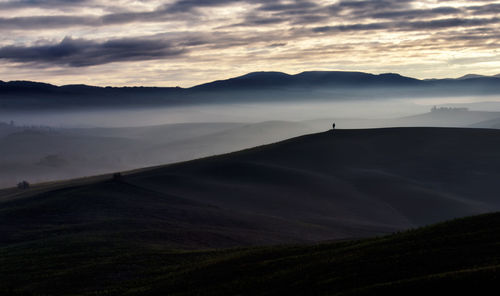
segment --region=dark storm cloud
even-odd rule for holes
[[[73,39],[67,37],[58,44],[48,45],[22,46],[6,46],[0,48],[0,58],[14,62],[57,65],[65,65],[73,67],[79,67],[105,64],[115,62],[145,60],[162,59],[172,57],[177,57],[187,51],[181,46],[172,44],[161,40],[128,38],[111,40],[103,42],[99,42],[81,39]]]
[[[176,34],[161,34],[153,35],[143,38],[131,38],[117,39],[101,42],[82,39],[65,38],[60,43],[28,46],[10,46],[0,47],[0,60],[4,60],[41,66],[49,66],[53,65],[60,66],[81,67],[105,64],[113,62],[149,60],[175,58],[194,50],[223,49],[260,43],[265,44],[281,44],[276,41],[294,39],[296,35],[285,36],[281,30],[272,32],[258,33],[242,36],[236,33],[230,33],[180,32]]]

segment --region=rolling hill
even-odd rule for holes
[[[403,127],[407,126],[448,127],[466,127],[489,128],[487,125],[481,125],[481,123],[500,117],[500,112],[484,111],[454,110],[449,110],[445,111],[437,111],[403,117],[390,120],[386,120],[386,124],[390,126],[399,126]]]
[[[23,179],[32,182],[44,182],[133,169],[188,160],[231,152],[260,145],[267,144],[302,135],[327,130],[334,121],[341,129],[405,126],[464,127],[495,128],[495,120],[500,117],[500,112],[466,111],[458,109],[443,110],[396,118],[382,119],[369,119],[332,117],[328,118],[300,121],[284,121],[276,120],[254,123],[232,122],[199,122],[130,127],[73,128],[23,127],[0,122],[0,188],[12,186]]]
[[[40,128],[26,128],[11,126],[7,124],[0,125],[0,188],[12,186],[23,179],[32,182],[44,182],[113,172],[182,161],[225,153],[274,142],[324,129],[312,129],[306,123],[276,121],[270,121],[259,123],[190,123],[137,127],[101,128],[75,128],[71,129],[57,128],[46,129]]]
[[[472,124],[471,123],[470,127],[477,128],[485,128],[500,129],[500,117],[497,117],[492,119],[486,120]]]
[[[70,182],[59,184],[56,189],[9,191],[2,199],[0,217],[3,230],[0,242],[20,242],[80,229],[81,233],[90,232],[137,236],[139,240],[153,240],[178,247],[223,247],[272,243],[301,242],[372,236],[458,217],[500,210],[499,191],[497,186],[500,142],[500,130],[437,128],[388,128],[390,129],[338,130],[304,136],[278,143],[234,153],[128,173],[118,180],[102,177],[99,181],[83,184]],[[144,227],[150,230],[150,236],[143,237]]]
[[[124,295],[154,295],[162,292],[171,295],[269,294],[298,293],[328,294],[335,293],[358,294],[414,292],[419,293],[436,289],[477,289],[477,285],[491,286],[498,275],[499,214],[495,214],[460,220],[390,236],[373,239],[306,245],[317,242],[373,237],[454,218],[500,210],[498,179],[500,131],[485,129],[435,128],[388,128],[359,130],[338,130],[298,137],[286,141],[228,154],[169,165],[127,172],[115,177],[105,175],[68,181],[34,185],[29,189],[3,189],[0,194],[0,292],[16,295],[67,295]],[[212,250],[229,247],[236,249]]]
[[[369,239],[310,245],[286,245],[267,247],[239,248],[220,250],[200,250],[186,251],[176,250],[160,244],[133,244],[130,239],[104,241],[88,236],[84,240],[76,236],[60,240],[49,238],[38,244],[33,242],[13,245],[0,244],[0,292],[4,295],[180,295],[295,295],[416,295],[442,293],[450,293],[458,295],[484,293],[495,290],[500,272],[500,254],[497,247],[500,242],[500,214],[496,213],[461,219],[382,237]]]

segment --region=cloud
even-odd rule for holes
[[[2,79],[12,76],[8,73],[38,67],[44,71],[64,69],[72,73],[83,73],[83,67],[90,66],[87,71],[117,72],[132,69],[126,81],[149,66],[148,74],[157,71],[160,63],[165,67],[179,69],[188,65],[203,71],[207,69],[251,69],[258,70],[262,67],[270,69],[276,65],[295,72],[308,65],[356,65],[356,61],[376,65],[384,55],[384,64],[432,63],[447,56],[462,57],[474,53],[480,56],[498,49],[500,26],[500,1],[462,0],[425,1],[407,0],[155,0],[117,0],[112,2],[100,0],[0,0],[0,64]],[[116,67],[112,65],[96,67],[115,62],[128,62]]]
[[[360,31],[381,30],[386,29],[390,27],[392,23],[388,22],[384,22],[386,23],[380,23],[358,24],[344,25],[330,26],[326,26],[316,27],[312,29],[313,32],[318,33],[333,32]]]
[[[134,23],[177,22],[191,23],[196,22],[210,22],[210,16],[202,18],[203,12],[202,8],[232,5],[236,3],[244,3],[256,5],[252,9],[248,9],[243,15],[239,15],[238,22],[230,24],[224,23],[224,19],[219,19],[219,28],[242,27],[260,27],[278,24],[301,25],[307,25],[326,24],[314,29],[315,32],[336,31],[360,31],[364,28],[368,30],[383,29],[384,25],[376,24],[377,20],[400,22],[411,20],[416,20],[422,23],[421,28],[445,26],[447,21],[449,26],[474,16],[500,13],[500,4],[489,4],[469,6],[460,8],[445,6],[426,9],[415,9],[412,0],[384,0],[340,1],[331,5],[327,5],[307,0],[279,1],[270,2],[263,0],[179,0],[172,3],[158,6],[152,10],[116,12],[99,15],[65,14],[61,15],[53,14],[49,15],[0,17],[0,30],[39,30],[45,28],[53,29],[73,27],[102,27]],[[72,0],[68,1],[58,0],[20,0],[18,1],[0,2],[4,5],[28,5],[53,7],[91,3],[98,4],[87,0]],[[466,26],[472,23],[469,21],[462,21]],[[423,23],[429,21],[433,23],[428,26]],[[417,31],[419,26],[413,26]],[[411,27],[404,25],[407,30]],[[338,23],[333,25],[324,23]]]
[[[148,60],[161,59],[177,57],[188,52],[183,47],[174,45],[168,42],[161,40],[134,38],[129,38],[110,40],[103,42],[99,42],[82,39],[73,39],[67,36],[60,43],[51,45],[19,46],[6,46],[0,48],[0,59],[8,60],[13,62],[55,65],[77,67],[100,65],[115,62]]]
[[[200,0],[179,0],[168,6],[167,12],[171,13],[188,12],[198,8],[215,7],[227,5],[231,5],[240,3],[265,3],[267,0]]]
[[[408,31],[422,32],[424,30],[429,31],[457,27],[464,28],[496,24],[500,24],[500,18],[451,18],[423,21],[411,21],[379,22],[364,24],[338,25],[336,26],[323,26],[315,27],[311,30],[316,33],[337,32],[364,31],[381,30]]]
[[[500,4],[496,3],[492,3],[494,4],[488,4],[479,6],[475,6],[467,7],[467,10],[474,15],[492,14],[496,14],[500,13]]]
[[[270,3],[266,3],[258,8],[258,10],[263,11],[289,11],[294,10],[292,11],[298,10],[302,11],[320,7],[322,7],[318,4],[313,2],[307,1],[295,1],[297,2],[288,3],[274,2]]]
[[[468,27],[481,26],[493,24],[497,24],[500,22],[500,18],[451,18],[434,20],[426,21],[420,21],[400,23],[399,25],[404,28],[411,30],[421,30],[438,29],[454,27],[459,27],[464,28]]]
[[[394,10],[411,9],[412,7],[413,0],[363,0],[361,1],[340,1],[336,3],[329,6],[329,10],[333,13],[340,14],[350,14],[354,16],[359,16],[360,14],[373,13],[380,11]]]
[[[67,7],[76,6],[81,6],[87,4],[93,1],[87,0],[7,0],[9,1],[0,2],[0,9],[12,9],[40,7],[49,8]]]
[[[59,16],[43,16],[2,18],[0,18],[0,30],[17,29],[23,30],[30,29],[36,29],[38,30],[44,28],[46,29],[51,28],[61,28],[71,26],[97,26],[101,24],[101,22],[99,18],[87,16],[86,17],[78,16],[67,16],[61,15]]]
[[[393,10],[378,12],[374,13],[370,15],[371,18],[392,19],[410,19],[417,18],[424,19],[435,17],[439,17],[443,16],[459,14],[465,12],[462,9],[453,7],[437,7],[439,8],[427,9],[420,9],[398,10]]]
[[[50,28],[61,28],[77,26],[102,27],[109,25],[114,25],[127,24],[137,22],[158,22],[181,19],[183,17],[168,13],[168,7],[164,6],[160,6],[153,10],[149,11],[124,12],[104,14],[100,16],[88,15],[60,15],[9,17],[11,18],[0,17],[0,30],[6,30],[10,29],[23,30]]]

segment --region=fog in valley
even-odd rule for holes
[[[108,173],[182,161],[234,151],[275,142],[297,136],[329,130],[333,121],[339,129],[403,126],[440,126],[465,127],[500,128],[500,97],[485,96],[481,97],[439,98],[416,98],[364,100],[328,102],[315,101],[276,103],[220,104],[161,107],[156,108],[106,109],[24,111],[14,110],[0,112],[0,187],[11,187],[23,180],[34,183]]]

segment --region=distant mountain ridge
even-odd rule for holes
[[[24,80],[20,80],[6,81],[0,80],[0,91],[27,88],[49,89],[54,90],[60,88],[67,89],[76,88],[99,89],[111,89],[115,90],[120,89],[166,89],[170,90],[174,89],[178,90],[197,89],[210,85],[237,85],[243,82],[248,83],[254,82],[255,83],[278,85],[282,83],[300,83],[305,84],[342,83],[351,84],[372,82],[387,83],[424,83],[427,81],[440,81],[461,80],[489,78],[500,78],[500,74],[493,75],[467,74],[457,78],[427,79],[423,80],[401,75],[397,73],[389,73],[373,74],[364,72],[348,71],[306,71],[296,74],[288,74],[283,72],[271,71],[259,71],[247,73],[243,75],[227,79],[217,80],[210,82],[204,83],[187,88],[177,87],[153,86],[130,86],[116,87],[108,86],[104,87],[81,84],[71,84],[58,86],[48,83]]]
[[[376,75],[362,72],[321,71],[308,71],[293,75],[280,72],[254,72],[241,76],[224,80],[219,80],[195,86],[191,89],[204,90],[210,90],[224,88],[230,88],[241,87],[246,88],[258,86],[263,87],[288,86],[297,87],[314,87],[337,86],[370,85],[368,86],[383,85],[414,85],[424,83],[420,80],[402,76],[398,74],[388,73]]]
[[[462,80],[466,79],[479,78],[488,77],[488,76],[476,74],[467,74],[463,76],[462,76],[456,79]]]
[[[168,105],[229,102],[255,101],[263,100],[261,95],[256,96],[252,91],[268,94],[264,100],[296,100],[310,99],[333,100],[370,97],[418,96],[469,95],[500,94],[500,74],[495,76],[485,76],[470,74],[454,79],[435,79],[421,80],[394,73],[373,74],[361,72],[327,71],[308,71],[292,75],[281,72],[254,72],[228,79],[209,82],[188,88],[174,87],[102,87],[79,84],[58,86],[41,82],[21,81],[0,82],[0,108],[59,108],[88,106],[147,105]],[[317,89],[323,93],[314,93]],[[328,95],[323,94],[325,90],[329,92]],[[238,94],[236,99],[234,93]]]

